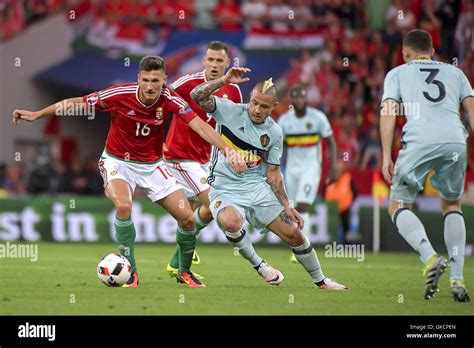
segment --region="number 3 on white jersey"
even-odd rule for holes
[[[145,123],[141,129],[141,135],[144,136],[148,136],[150,134],[151,130],[146,123]],[[140,122],[136,122],[137,126],[136,130],[136,134],[134,135],[139,136],[140,134]]]

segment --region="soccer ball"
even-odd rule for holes
[[[114,287],[121,286],[126,283],[129,279],[131,275],[131,266],[128,260],[124,256],[115,253],[111,253],[103,257],[99,263],[97,269],[97,274],[100,280],[107,286],[112,286]]]

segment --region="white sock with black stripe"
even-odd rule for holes
[[[232,245],[233,247],[238,249],[239,253],[247,260],[252,264],[252,267],[256,267],[260,265],[263,260],[256,252],[253,246],[250,238],[243,227],[239,232],[235,233],[227,232],[229,231],[224,231],[226,237]]]
[[[291,248],[296,258],[312,278],[315,283],[319,283],[323,281],[325,277],[322,272],[320,263],[315,250],[314,250],[306,236],[303,236],[305,240],[303,244],[297,247]]]

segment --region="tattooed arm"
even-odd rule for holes
[[[304,220],[297,211],[290,204],[289,199],[284,186],[283,180],[283,176],[278,165],[267,164],[267,182],[270,186],[275,195],[280,202],[284,208],[284,212],[280,213],[280,218],[287,223],[291,225],[295,222],[300,230],[304,225]]]
[[[203,83],[197,86],[192,90],[190,94],[193,100],[202,108],[207,112],[210,113],[214,112],[216,108],[216,104],[214,96],[212,94],[217,90],[227,84],[232,83],[241,83],[245,82],[249,80],[249,78],[244,78],[243,75],[251,70],[247,68],[233,67],[226,74],[220,78]]]

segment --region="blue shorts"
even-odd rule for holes
[[[404,203],[413,203],[418,193],[424,189],[426,179],[431,169],[435,173],[431,178],[432,186],[439,191],[440,197],[448,201],[455,201],[460,199],[463,194],[466,174],[467,158],[467,148],[465,144],[450,143],[448,144],[435,144],[419,146],[408,144],[408,148],[400,150],[400,152],[394,168],[394,174],[391,187],[390,199]]]
[[[230,206],[234,206],[240,213],[243,219],[245,218],[254,228],[262,230],[277,218],[284,209],[267,183],[264,182],[256,186],[252,186],[250,191],[236,193],[228,191],[215,189],[211,187],[209,195],[210,207],[213,217],[217,221],[218,213],[224,208]]]

